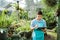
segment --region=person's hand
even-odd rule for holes
[[[43,32],[45,33],[46,32],[46,28],[42,29]]]
[[[35,29],[39,28],[38,27],[38,25],[35,25]]]
[[[38,27],[38,25],[33,26],[35,27],[31,27],[31,30],[37,29]]]

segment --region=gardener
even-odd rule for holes
[[[46,22],[42,17],[42,13],[43,12],[39,11],[38,10],[37,17],[31,21],[31,25],[30,26],[32,31],[33,29],[32,36],[32,40],[44,40],[44,32],[46,32]]]

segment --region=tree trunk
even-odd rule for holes
[[[57,40],[60,40],[60,9],[59,11],[58,15],[59,13],[58,20],[58,25],[57,36]],[[59,10],[60,8],[60,0],[59,1],[58,5],[59,3],[58,8]]]

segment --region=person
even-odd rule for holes
[[[32,32],[33,30],[32,35],[32,40],[44,40],[44,33],[46,33],[46,21],[44,20],[42,15],[43,15],[41,11],[38,11],[36,18],[31,21],[31,25],[30,26]]]

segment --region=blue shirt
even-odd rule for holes
[[[43,19],[39,20],[39,21],[35,19],[34,18],[31,22],[30,28],[31,27],[35,27],[37,25],[39,27],[46,27],[46,21]]]
[[[40,30],[38,32],[35,28],[34,31],[32,33],[32,40],[44,40],[44,32]],[[34,18],[31,22],[30,28],[31,26],[31,28],[36,26],[37,25],[39,27],[46,27],[46,21],[43,19],[39,20],[39,21],[35,19]]]

